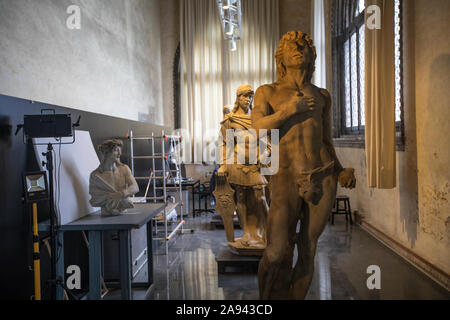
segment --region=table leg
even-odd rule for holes
[[[193,192],[193,188],[191,185],[190,189],[191,187],[191,193],[192,203],[194,199]],[[194,210],[194,204],[192,204],[193,209],[192,214]],[[191,216],[194,217],[194,215]],[[190,203],[189,206],[190,208]]]
[[[147,254],[148,282],[148,286],[152,285],[153,283],[153,244],[152,225],[152,221],[150,220],[147,224]]]
[[[61,279],[62,283],[65,283],[64,257],[64,232],[62,231],[58,231],[56,236],[57,238],[57,242],[56,257],[57,261],[56,262],[56,277],[57,279]],[[64,290],[62,286],[58,285],[56,287],[56,299],[59,300],[64,300]]]
[[[201,200],[202,196],[201,198],[201,193],[199,190],[198,199],[198,211],[200,216],[202,211],[201,208]]]
[[[101,298],[101,243],[101,231],[97,231],[93,230],[88,232],[89,242],[89,300],[100,300]]]
[[[193,212],[192,210],[193,215],[192,215],[195,219],[195,187],[193,186],[191,187],[192,201],[192,206]]]
[[[119,230],[119,258],[120,278],[121,294],[122,300],[131,300],[131,250],[130,245],[131,243],[130,238],[130,234],[131,236],[130,230]]]

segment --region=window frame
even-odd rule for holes
[[[360,85],[360,77],[359,68],[360,62],[359,30],[364,24],[364,11],[359,13],[345,30],[342,35],[338,36],[336,40],[338,54],[339,58],[338,73],[340,75],[339,82],[339,87],[340,97],[339,104],[340,118],[339,120],[340,136],[359,136],[364,135],[364,126],[360,126],[361,120],[360,102],[359,99],[361,90]],[[345,100],[346,96],[345,92],[345,45],[346,41],[349,41],[349,58],[348,65],[350,70],[349,75],[351,78],[351,39],[354,33],[356,36],[356,63],[357,73],[356,71],[357,79],[357,98],[358,118],[358,126],[356,130],[353,127],[349,128],[346,125],[346,109]],[[352,89],[350,84],[349,92],[350,94],[350,102],[351,106],[350,115],[352,117],[353,113],[352,96]],[[351,117],[351,123],[353,124],[353,119]]]
[[[178,129],[181,128],[181,64],[180,45],[180,41],[177,46],[176,51],[174,57],[172,74],[173,78],[173,111],[174,119],[173,123],[174,125],[174,129]]]
[[[332,35],[332,41],[334,49],[332,54],[337,54],[337,58],[331,60],[338,63],[333,69],[338,75],[337,79],[333,79],[333,86],[336,91],[334,96],[336,102],[333,107],[333,117],[334,134],[333,138],[335,146],[340,147],[365,148],[365,126],[361,124],[360,118],[361,116],[359,96],[361,89],[360,75],[359,70],[360,58],[359,31],[364,22],[365,8],[362,12],[358,13],[340,35],[336,36]],[[344,62],[345,56],[344,46],[346,41],[349,40],[349,59],[350,77],[351,75],[351,36],[356,33],[356,44],[357,90],[358,126],[356,130],[351,128],[346,127],[345,82],[345,66]],[[400,121],[396,121],[395,125],[396,131],[396,147],[397,151],[405,151],[404,110],[404,84],[403,69],[404,61],[403,57],[404,35],[403,4],[403,0],[399,0],[399,13],[400,35],[399,51],[400,61],[399,65],[400,77]],[[350,17],[353,13],[351,11],[352,7],[348,5],[346,9]],[[353,105],[351,108],[350,116],[353,114]],[[352,104],[352,99],[350,95],[350,103]],[[358,11],[358,6],[354,9]],[[350,94],[352,90],[350,86]]]

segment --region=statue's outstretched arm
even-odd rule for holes
[[[125,171],[126,178],[126,182],[128,187],[124,190],[123,189],[124,197],[128,197],[133,195],[140,191],[137,183],[131,172],[130,168],[126,165],[124,165],[126,172]]]
[[[223,122],[219,133],[218,142],[218,152],[220,152],[222,156],[222,158],[220,159],[218,159],[220,165],[222,165],[226,164],[227,159],[226,140],[226,133],[225,122]]]

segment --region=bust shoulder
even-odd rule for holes
[[[124,173],[131,173],[131,170],[128,165],[121,163],[117,163],[119,164],[116,164],[117,169],[121,172]]]
[[[91,179],[93,176],[97,176],[101,174],[100,167],[97,167],[96,169],[91,172],[90,177]]]
[[[91,185],[92,181],[96,175],[96,170],[95,170],[91,172],[89,176],[89,179]]]

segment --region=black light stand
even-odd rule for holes
[[[51,279],[55,281],[54,284],[50,282],[51,286],[51,300],[56,300],[56,266],[57,244],[57,235],[56,214],[54,206],[54,193],[53,170],[53,145],[50,143],[48,143],[47,148],[47,152],[41,154],[46,157],[46,164],[43,160],[42,165],[45,165],[48,171],[49,175],[49,202],[50,210],[50,236],[51,258]]]
[[[17,125],[16,135],[22,127],[24,130],[24,141],[31,142],[31,138],[50,138],[61,139],[63,137],[74,137],[72,142],[64,143],[60,140],[58,144],[73,144],[75,141],[75,134],[73,129],[79,126],[80,116],[76,123],[72,124],[70,114],[55,114],[55,110],[51,109],[42,109],[40,115],[24,115],[24,124]],[[51,296],[51,300],[56,300],[56,288],[59,284],[71,297],[75,297],[65,285],[61,277],[56,278],[56,268],[58,249],[57,237],[58,231],[58,227],[54,199],[54,188],[53,173],[54,169],[53,156],[53,145],[49,142],[47,145],[47,151],[41,154],[46,157],[46,162],[42,161],[42,165],[46,167],[48,171],[49,185],[49,198],[50,234],[51,276],[47,283],[50,285]],[[43,114],[48,110],[53,111],[53,114]],[[34,144],[39,146],[39,143]]]
[[[47,281],[50,286],[51,300],[56,300],[56,289],[58,285],[62,287],[68,295],[69,295],[75,300],[79,300],[66,286],[62,278],[60,277],[56,277],[56,265],[57,261],[56,259],[58,248],[57,237],[58,225],[56,222],[56,214],[54,204],[54,197],[53,168],[54,170],[53,161],[53,147],[52,143],[48,143],[47,148],[47,152],[41,154],[46,157],[47,162],[42,161],[42,165],[46,167],[48,171],[49,175],[49,193],[50,215],[50,236],[51,258],[51,278]]]

